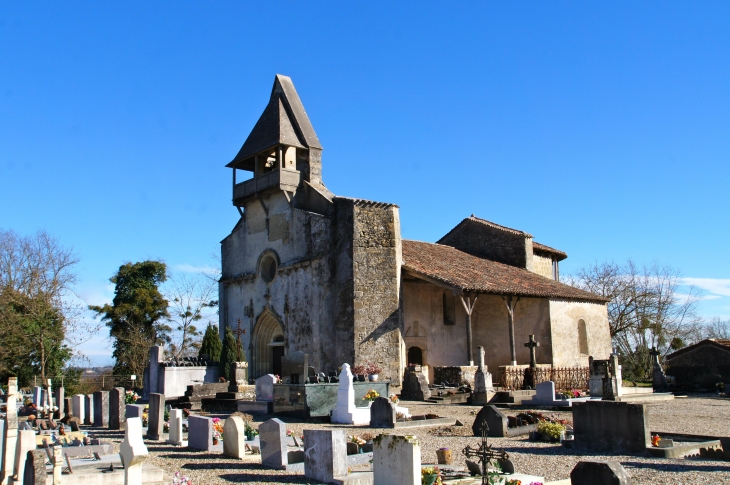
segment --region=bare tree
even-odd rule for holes
[[[168,311],[170,315],[169,320],[173,327],[174,333],[171,337],[169,353],[171,357],[178,358],[196,355],[200,346],[203,333],[195,325],[202,319],[213,316],[218,305],[217,296],[217,282],[205,273],[200,273],[193,276],[183,274],[171,277],[169,285],[166,289],[165,295],[169,303]]]
[[[719,317],[715,317],[709,322],[707,324],[705,328],[705,337],[708,338],[723,340],[730,340],[730,320],[723,320]]]
[[[664,355],[701,338],[702,322],[696,312],[701,292],[695,287],[690,287],[687,294],[679,294],[680,274],[676,269],[655,263],[640,268],[630,260],[622,266],[612,262],[599,263],[581,270],[574,276],[566,278],[568,283],[608,298],[608,315],[612,339],[623,361],[625,375],[640,378],[648,376],[651,369],[650,349],[655,346]]]

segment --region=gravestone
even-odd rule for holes
[[[275,418],[262,423],[259,427],[259,432],[261,459],[261,464],[267,468],[282,469],[286,469],[288,461],[286,446],[287,441],[286,436],[286,425],[280,420]],[[305,429],[305,444],[307,431]]]
[[[479,365],[474,378],[474,390],[471,397],[471,405],[487,405],[489,400],[488,392],[493,391],[492,376],[487,370],[487,367],[484,362],[484,349],[482,346],[478,346],[478,351]]]
[[[650,444],[649,409],[646,404],[632,404],[624,402],[600,401],[591,401],[573,404],[574,446],[597,452],[605,452],[617,454],[624,453],[643,453]]]
[[[428,382],[424,374],[414,366],[410,366],[406,371],[402,384],[401,395],[401,399],[419,401],[424,401],[430,398],[431,393],[428,387]]]
[[[206,451],[210,451],[214,449],[213,440],[213,422],[211,418],[191,415],[188,419],[188,447],[191,448]]]
[[[163,433],[164,425],[165,401],[164,395],[159,393],[150,393],[149,398],[148,427],[146,438],[152,440],[160,440]]]
[[[662,367],[659,361],[659,356],[662,354],[654,346],[649,353],[652,357],[653,365],[653,390],[660,392],[664,392],[668,390],[668,385],[666,376]]]
[[[8,378],[8,391],[6,399],[6,414],[3,440],[4,444],[2,466],[0,469],[0,482],[4,485],[8,483],[13,471],[18,434],[17,399],[18,393],[17,382],[17,378]]]
[[[256,401],[262,401],[273,402],[273,386],[276,380],[275,376],[271,374],[268,374],[256,379]]]
[[[395,426],[397,414],[395,407],[388,398],[382,397],[377,397],[370,408],[370,427],[379,428],[392,428]]]
[[[599,360],[589,357],[590,378],[589,383],[589,387],[591,398],[599,397],[605,400],[614,400],[622,394],[622,385],[621,368],[616,354],[611,354],[610,358],[606,360]]]
[[[246,437],[245,432],[245,424],[243,420],[240,416],[232,416],[227,418],[224,424],[224,434],[225,438],[223,444],[223,452],[225,455],[240,459],[245,456],[245,441]]]
[[[94,421],[93,426],[98,428],[103,427],[107,427],[109,424],[109,391],[96,391],[94,394],[94,406],[93,410],[94,414]]]
[[[421,485],[421,453],[420,444],[415,436],[381,435],[373,440],[374,447],[373,454],[374,483],[380,485]]]
[[[472,426],[474,436],[481,437],[482,435],[482,424],[485,419],[488,427],[488,437],[508,437],[508,417],[503,413],[494,405],[487,405],[482,408],[477,415]]]
[[[571,472],[570,477],[571,485],[629,485],[632,481],[620,463],[612,460],[613,461],[582,461],[577,464]]]
[[[73,416],[72,398],[69,397],[64,399],[64,411],[65,413],[64,418],[68,417]]]
[[[38,407],[42,407],[42,387],[40,386],[34,386],[32,396],[32,402]]]
[[[178,446],[183,445],[183,432],[182,428],[183,420],[183,411],[180,409],[170,409],[169,430],[169,436],[167,442]]]
[[[27,454],[24,473],[24,484],[29,485],[45,485],[47,479],[48,473],[46,469],[46,464],[48,457],[45,450],[40,449],[29,451]]]
[[[586,399],[578,398],[570,400],[568,399],[556,399],[555,384],[553,381],[546,381],[536,385],[536,393],[531,400],[524,400],[522,405],[549,406],[555,406],[568,407],[572,406],[572,401],[578,402],[588,400]]]
[[[342,370],[339,377],[339,381],[336,408],[332,411],[331,421],[335,423],[361,425],[369,424],[370,420],[370,408],[357,408],[354,401],[355,399],[353,379],[349,364],[345,363],[342,367]]]
[[[119,454],[123,464],[124,468],[125,485],[142,485],[142,465],[149,455],[148,451],[143,439],[141,418],[132,418],[127,421],[126,426],[125,437],[120,446],[120,450]]]
[[[336,477],[345,477],[348,473],[347,460],[346,439],[344,430],[304,430],[304,441],[305,445],[304,456],[304,473],[306,477],[326,483],[331,483]]]
[[[65,391],[63,386],[56,388],[55,397],[55,402],[58,409],[54,412],[54,416],[56,419],[60,419],[64,417],[67,408],[65,406]]]
[[[78,418],[82,423],[85,418],[85,396],[82,394],[78,394],[73,396],[72,401],[72,407],[73,411],[72,412],[74,416]]]
[[[114,430],[119,430],[124,429],[126,421],[125,396],[125,389],[121,387],[115,387],[109,391],[109,429]]]
[[[144,410],[145,406],[136,404],[127,404],[125,407],[126,418],[128,419],[134,417],[142,417]]]
[[[18,437],[17,441],[14,468],[14,474],[16,477],[13,481],[13,483],[23,483],[23,478],[25,471],[25,463],[27,459],[28,452],[36,449],[36,438],[35,431],[31,430],[22,430],[18,432]]]
[[[85,397],[85,414],[82,418],[85,425],[93,425],[94,405],[94,398],[93,394],[87,394]]]
[[[233,393],[244,392],[245,388],[248,384],[248,362],[232,362],[230,365],[230,379],[228,391]]]
[[[52,481],[53,485],[61,485],[63,461],[62,446],[53,446],[52,456],[53,476]]]

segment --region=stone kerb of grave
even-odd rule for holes
[[[510,428],[508,416],[503,413],[495,405],[487,405],[482,408],[477,415],[472,426],[474,436],[482,437],[482,423],[486,421],[488,428],[488,437],[511,437],[524,435],[536,430],[536,425],[529,425]]]
[[[330,483],[338,477],[345,477],[348,473],[345,430],[304,430],[304,440],[305,444],[304,457],[304,469],[306,477],[326,483]]]
[[[582,449],[605,453],[641,453],[651,446],[649,424],[649,407],[645,404],[631,404],[623,402],[603,401],[590,401],[582,403],[576,403],[573,407],[574,446]]]
[[[419,441],[413,436],[381,435],[373,440],[374,447],[373,458],[374,483],[380,485],[421,485],[421,451]]]
[[[142,484],[142,464],[149,456],[147,448],[144,443],[142,432],[142,423],[141,418],[128,418],[124,439],[120,445],[120,457],[124,466],[125,480],[125,485]]]
[[[225,438],[223,442],[223,452],[225,455],[240,459],[245,456],[245,442],[246,438],[245,431],[245,423],[240,416],[232,416],[227,418],[224,424],[224,433]]]
[[[616,461],[580,461],[571,472],[570,477],[571,485],[630,485],[631,481],[630,478],[620,463]]]
[[[363,408],[357,408],[355,404],[355,397],[353,379],[349,364],[345,363],[342,367],[342,370],[339,377],[339,381],[336,408],[333,410],[331,420],[334,423],[361,425],[369,425],[371,416],[369,407]]]

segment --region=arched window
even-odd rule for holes
[[[422,349],[418,347],[414,346],[408,349],[408,364],[423,365]]]
[[[581,354],[589,355],[589,348],[588,343],[586,322],[582,318],[578,322],[578,344]]]

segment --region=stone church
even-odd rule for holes
[[[530,354],[523,344],[532,333],[540,343],[537,353],[538,363],[560,366],[587,366],[589,355],[604,360],[612,352],[605,299],[559,282],[559,262],[568,256],[563,252],[533,241],[531,234],[505,227],[471,215],[435,243],[405,240],[401,237],[398,205],[336,196],[323,183],[321,144],[290,78],[277,74],[268,104],[237,155],[227,166],[232,169],[232,201],[241,216],[231,233],[222,242],[222,276],[220,282],[220,330],[231,327],[245,348],[252,378],[269,373],[281,374],[281,357],[297,350],[309,354],[309,363],[322,373],[337,369],[343,363],[357,364],[376,363],[384,369],[380,377],[399,382],[408,363],[428,365],[433,379],[433,366],[473,366],[477,346],[484,346],[486,363],[493,373],[500,365],[528,364]]]

